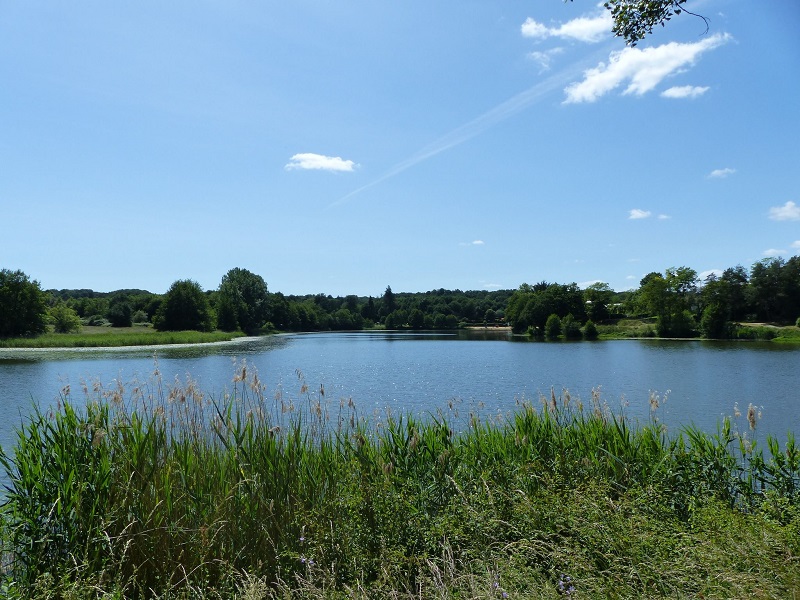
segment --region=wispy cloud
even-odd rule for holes
[[[659,214],[657,218],[660,220],[668,220],[672,218],[670,215],[664,214]]]
[[[710,172],[708,176],[710,178],[725,178],[731,175],[736,173],[736,169],[730,168],[724,168],[720,169],[716,169]]]
[[[533,51],[528,54],[528,58],[539,65],[540,69],[540,73],[550,69],[553,57],[563,52],[563,48],[558,47],[545,51]]]
[[[783,206],[773,207],[769,209],[769,218],[777,221],[796,220],[800,220],[800,206],[798,206],[792,201],[787,201]]]
[[[462,242],[458,245],[463,246],[482,246],[486,243],[482,240],[475,240],[471,242]]]
[[[661,93],[661,96],[667,98],[679,99],[688,98],[692,99],[701,96],[710,89],[708,86],[704,87],[696,86],[675,86],[668,89]]]
[[[521,31],[523,36],[536,39],[544,39],[551,37],[574,40],[591,43],[598,42],[610,37],[613,25],[613,21],[609,11],[603,10],[601,14],[591,17],[580,17],[566,22],[555,27],[549,27],[529,17],[521,26]]]
[[[289,163],[284,166],[285,170],[321,170],[339,172],[352,172],[358,165],[351,160],[345,160],[340,157],[327,156],[313,153],[300,153],[292,156]]]
[[[724,44],[732,38],[726,34],[717,34],[696,43],[679,43],[673,42],[659,46],[642,49],[629,47],[610,54],[608,63],[601,63],[596,67],[585,71],[583,80],[565,87],[566,98],[565,103],[593,102],[628,81],[628,85],[623,94],[642,95],[652,90],[667,77],[693,65],[703,53]]]
[[[800,240],[797,240],[791,244],[791,247],[794,249],[800,249]]]
[[[632,220],[643,219],[649,218],[652,214],[651,211],[644,210],[640,209],[631,209],[629,213],[629,217],[628,218]]]
[[[580,60],[567,67],[551,75],[543,81],[508,99],[472,120],[450,131],[410,157],[396,164],[378,178],[358,188],[332,203],[331,207],[341,205],[356,195],[397,175],[431,158],[471,139],[503,121],[523,111],[547,94],[559,88],[574,77],[580,70]]]
[[[777,249],[771,248],[773,249],[768,249],[762,252],[762,255],[766,257],[778,257],[787,253],[787,251],[783,249]]]

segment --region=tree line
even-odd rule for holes
[[[755,330],[736,327],[739,322],[761,322],[779,325],[800,325],[800,255],[789,259],[769,258],[756,262],[749,271],[740,265],[710,274],[701,280],[695,270],[685,266],[667,268],[664,273],[652,272],[643,277],[637,289],[622,293],[614,292],[606,283],[595,283],[581,290],[575,283],[567,285],[543,282],[533,285],[523,284],[510,297],[506,313],[507,320],[515,331],[544,337],[553,336],[555,332],[565,337],[581,337],[581,324],[589,326],[590,335],[596,324],[612,322],[624,317],[633,317],[653,321],[652,334],[659,337],[704,337],[712,339],[728,339],[755,335]],[[561,320],[560,331],[555,319]]]
[[[748,271],[739,265],[701,279],[691,267],[677,267],[647,274],[636,289],[618,293],[601,281],[581,288],[576,284],[547,283],[523,284],[516,290],[468,291],[439,289],[425,292],[395,293],[390,286],[377,296],[286,295],[270,291],[264,278],[241,267],[228,270],[215,290],[205,290],[193,279],[176,280],[164,295],[137,289],[127,289],[106,293],[85,289],[45,290],[21,271],[0,270],[0,337],[36,335],[51,329],[58,332],[78,331],[84,325],[130,326],[144,322],[159,330],[241,331],[251,335],[277,330],[299,331],[356,330],[383,327],[390,329],[435,330],[455,329],[469,325],[510,326],[515,332],[544,337],[596,337],[598,325],[613,323],[626,316],[652,321],[652,334],[663,337],[690,337],[727,338],[743,336],[737,322],[796,323],[800,315],[800,256],[788,259],[770,258],[755,263]]]

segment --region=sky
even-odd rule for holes
[[[800,5],[796,0],[688,0],[685,7],[708,18],[708,23],[684,13],[631,49],[612,34],[608,12],[595,2],[458,0],[386,2],[337,0],[154,2],[0,2],[0,269],[22,270],[45,289],[86,288],[104,292],[131,287],[163,294],[176,279],[191,279],[212,290],[230,268],[240,267],[262,276],[273,293],[380,296],[388,285],[396,292],[512,289],[541,281],[585,285],[602,281],[619,291],[635,288],[647,273],[686,265],[702,275],[772,257],[800,255]]]

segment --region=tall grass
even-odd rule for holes
[[[46,580],[50,590],[112,590],[121,597],[204,597],[212,593],[225,597],[336,596],[495,597],[516,593],[536,597],[564,596],[570,588],[604,594],[618,586],[632,595],[737,595],[755,580],[779,592],[800,584],[796,558],[800,548],[800,453],[791,434],[783,449],[770,437],[763,452],[748,426],[758,417],[725,420],[713,436],[691,428],[669,438],[658,420],[659,395],[650,396],[653,417],[645,424],[631,424],[623,413],[612,413],[596,390],[586,406],[566,392],[519,404],[519,410],[503,419],[491,419],[453,407],[424,419],[409,414],[361,416],[352,401],[327,399],[324,388],[311,390],[298,373],[298,394],[268,393],[252,366],[240,363],[227,394],[207,397],[191,379],[164,383],[157,371],[149,382],[85,389],[81,398],[66,387],[60,404],[52,409],[36,408],[18,430],[15,448],[0,455],[8,483],[2,510],[5,592],[33,598]],[[743,559],[749,574],[745,577],[732,567],[707,566],[705,576],[679,574],[676,565],[709,557],[696,549],[715,522],[711,515],[720,515],[738,531],[759,526],[756,536],[774,535],[765,553],[792,558],[782,569],[760,564],[762,545]],[[663,555],[664,566],[648,564],[653,553]]]
[[[168,331],[157,331],[146,328],[128,329],[109,329],[100,333],[48,333],[33,337],[13,338],[0,339],[0,348],[88,348],[174,344],[203,343],[226,341],[245,335],[237,332],[223,332],[219,331],[211,332],[187,331],[172,332]]]

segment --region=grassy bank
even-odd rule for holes
[[[779,326],[761,323],[740,323],[733,326],[730,339],[756,341],[772,341],[778,343],[800,344],[800,328],[793,326]],[[600,339],[656,338],[656,320],[652,318],[641,319],[633,318],[624,318],[596,325]],[[700,337],[687,339],[704,339]]]
[[[33,337],[15,338],[0,338],[0,348],[80,348],[135,346],[216,342],[234,339],[244,334],[235,332],[157,331],[150,327],[138,326],[127,328],[118,328],[83,326],[81,333],[48,333]]]
[[[148,384],[87,391],[89,398],[66,396],[53,413],[34,412],[4,459],[9,485],[2,511],[3,595],[12,598],[324,598],[491,598],[788,597],[800,587],[800,453],[791,436],[781,449],[773,439],[755,445],[756,412],[725,420],[714,435],[690,429],[668,437],[658,422],[658,395],[650,398],[653,415],[648,423],[634,428],[622,414],[612,414],[597,393],[583,406],[565,393],[520,406],[514,415],[486,420],[457,406],[423,421],[404,415],[361,415],[350,401],[327,402],[323,389],[311,391],[300,378],[298,394],[266,398],[256,372],[242,363],[226,396],[209,399],[190,381],[168,386],[156,379]]]

